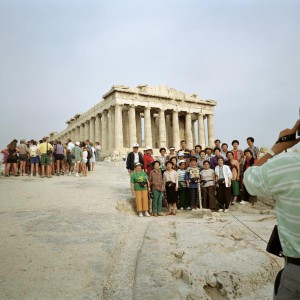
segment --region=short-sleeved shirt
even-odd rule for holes
[[[179,169],[177,170],[178,178],[178,182],[179,188],[185,188],[187,186],[186,183],[185,177],[186,171],[186,169]]]
[[[279,237],[283,250],[283,254],[286,256],[300,258],[300,170],[300,153],[286,153],[274,157],[261,166],[253,166],[248,168],[244,174],[244,183],[249,193],[253,195],[262,196],[274,196],[276,201],[276,209]]]
[[[75,157],[75,161],[77,162],[81,161],[82,151],[82,149],[78,146],[76,145],[73,149],[73,151],[72,152]]]
[[[48,146],[48,150],[53,150],[53,146],[49,143],[48,142],[44,142],[38,145],[38,150],[39,150],[41,154],[46,154],[47,152],[47,148]]]
[[[19,148],[19,154],[24,155],[28,153],[28,146],[25,144],[20,144],[18,148]]]
[[[30,157],[36,157],[38,155],[37,152],[38,149],[37,145],[32,145],[30,148]]]
[[[214,170],[210,169],[206,170],[207,169],[203,169],[200,173],[201,177],[201,180],[203,180],[207,182],[202,186],[205,187],[213,186],[215,185],[214,180],[215,174]]]
[[[131,183],[134,183],[134,190],[137,191],[147,190],[147,184],[143,187],[141,187],[139,183],[147,183],[148,176],[145,171],[137,172],[136,171],[132,173],[131,178]]]

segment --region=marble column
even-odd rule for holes
[[[164,109],[160,109],[159,112],[159,147],[166,147],[166,126],[165,111]]]
[[[142,134],[141,117],[140,112],[136,112],[136,130],[137,138],[137,142],[141,147],[142,145]]]
[[[106,151],[108,147],[107,142],[107,111],[103,111],[102,114],[101,120],[102,138],[102,144],[101,146],[103,151]]]
[[[193,147],[192,147],[193,149],[196,144],[196,139],[195,124],[195,120],[192,120],[192,133]]]
[[[83,122],[80,126],[80,141],[81,143],[84,139],[85,124]]]
[[[89,120],[85,122],[85,129],[84,136],[84,140],[89,140],[89,132],[90,134],[89,130],[90,124]]]
[[[203,116],[200,112],[198,115],[198,144],[200,144],[204,150],[205,146],[206,147],[204,131],[204,121]]]
[[[130,106],[129,109],[129,143],[131,146],[135,143],[137,143],[137,138],[136,121],[136,113],[135,108],[134,106]]]
[[[151,118],[151,125],[152,139],[151,144],[153,148],[157,148],[155,147],[155,143],[158,139],[157,137],[160,135],[156,135],[156,123],[157,117],[153,114]]]
[[[150,107],[146,107],[144,110],[144,121],[145,139],[145,144],[146,148],[148,146],[152,147],[152,135],[151,124]]]
[[[169,146],[174,146],[176,150],[178,146],[179,148],[180,142],[179,124],[178,113],[178,111],[174,110],[172,115],[173,131],[173,145],[171,145]]]
[[[101,121],[100,116],[98,113],[95,118],[95,138],[94,142],[99,142],[100,144],[101,138]]]
[[[210,114],[208,115],[207,116],[207,121],[208,137],[208,145],[209,147],[213,147],[214,145],[214,115]]]
[[[90,119],[89,138],[90,140],[94,145],[95,141],[95,117],[93,117]]]
[[[125,148],[131,148],[132,146],[129,142],[129,121],[128,112],[127,108],[123,110],[122,114],[123,118],[122,122],[123,128],[123,143]]]
[[[115,107],[115,113],[114,117],[115,123],[115,148],[118,152],[119,151],[123,148],[123,140],[122,121],[122,107],[118,104],[116,104]]]
[[[112,153],[113,148],[114,150],[115,135],[115,131],[114,114],[114,107],[110,107],[109,109],[109,113],[108,130],[108,145],[110,153]]]
[[[74,142],[80,141],[80,126],[77,126],[76,129],[75,141]]]
[[[193,146],[192,130],[191,125],[191,113],[187,112],[185,118],[185,137],[188,150],[189,148],[190,150]]]

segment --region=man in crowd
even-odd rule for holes
[[[245,150],[250,150],[252,152],[253,156],[254,159],[258,159],[259,158],[259,154],[260,152],[258,148],[259,147],[254,146],[254,138],[252,137],[248,137],[247,139],[247,143],[249,147]]]
[[[278,273],[275,283],[274,294],[274,300],[300,299],[300,170],[300,153],[292,152],[279,155],[279,154],[300,142],[300,138],[296,138],[296,132],[300,125],[300,118],[292,129],[286,129],[280,132],[279,137],[279,142],[275,144],[264,156],[257,160],[253,167],[248,168],[244,175],[244,183],[249,193],[253,195],[262,196],[274,196],[276,203],[276,212],[277,216],[278,232],[285,259],[285,266],[282,272]],[[286,141],[281,137],[292,136],[291,140]]]
[[[43,178],[45,175],[45,164],[46,166],[46,175],[48,178],[52,178],[51,173],[50,167],[51,169],[52,160],[53,146],[49,143],[48,142],[48,137],[44,137],[42,143],[38,145],[38,150],[41,155],[41,162],[40,160],[41,166],[41,177]]]
[[[133,143],[133,151],[128,154],[126,162],[126,167],[128,171],[129,174],[131,175],[132,172],[134,172],[135,165],[136,163],[140,163],[143,167],[144,166],[144,162],[142,153],[140,152],[139,151],[139,144],[135,143],[134,145]]]
[[[184,157],[187,158],[190,156],[190,151],[191,150],[187,149],[186,140],[182,140],[180,143],[181,148],[177,151],[180,152],[180,151],[184,152]]]

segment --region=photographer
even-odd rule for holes
[[[273,300],[299,299],[300,295],[300,154],[295,152],[286,153],[279,155],[283,151],[292,147],[300,141],[300,138],[296,139],[296,132],[300,125],[300,118],[292,129],[286,129],[280,132],[279,139],[277,143],[261,158],[255,163],[253,167],[248,168],[244,175],[244,183],[249,193],[253,195],[262,196],[274,196],[276,200],[277,214],[278,232],[285,259],[285,266],[282,272],[278,273],[275,283],[274,296]]]

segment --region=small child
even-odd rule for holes
[[[189,190],[189,194],[191,206],[194,211],[196,210],[199,205],[199,196],[198,183],[200,179],[200,170],[197,165],[197,158],[195,157],[191,157],[190,160],[190,167],[188,167],[185,177],[186,183]]]
[[[87,147],[85,147],[83,148],[82,157],[82,170],[83,176],[87,176],[87,172],[86,165],[88,158],[88,151]]]

